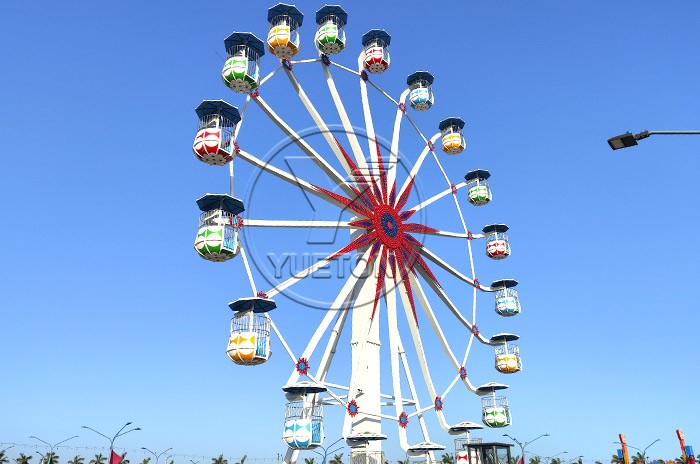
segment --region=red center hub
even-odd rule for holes
[[[389,248],[394,249],[398,248],[404,242],[403,226],[396,211],[391,207],[387,205],[380,205],[375,208],[372,220],[375,229],[381,242]]]

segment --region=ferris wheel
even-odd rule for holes
[[[489,337],[480,332],[476,322],[478,293],[495,295],[494,311],[507,318],[521,311],[515,279],[500,279],[487,286],[480,283],[475,273],[474,240],[483,241],[486,257],[499,261],[511,255],[506,224],[489,224],[479,234],[469,231],[461,200],[479,208],[492,201],[489,170],[472,169],[457,183],[448,177],[436,148],[439,139],[444,155],[459,155],[466,147],[461,117],[448,117],[439,122],[437,133],[427,138],[411,117],[405,101],[413,111],[427,111],[434,105],[433,75],[423,70],[407,76],[407,87],[396,100],[369,77],[389,70],[391,37],[385,30],[373,29],[364,34],[356,69],[331,60],[345,49],[348,15],[339,5],[327,5],[316,11],[315,58],[294,60],[300,49],[300,31],[304,16],[294,5],[278,4],[268,10],[269,32],[265,43],[250,32],[233,32],[224,41],[227,55],[221,75],[224,85],[245,97],[242,110],[222,100],[205,100],[195,109],[200,122],[192,149],[200,161],[215,166],[229,165],[229,194],[206,194],[196,201],[201,212],[194,247],[203,259],[220,263],[237,257],[243,262],[251,293],[230,303],[232,317],[227,355],[237,365],[258,365],[270,359],[273,332],[290,361],[290,374],[283,388],[287,401],[282,437],[289,448],[284,462],[296,462],[299,452],[321,446],[324,439],[324,407],[333,406],[344,408],[343,437],[351,448],[351,464],[384,463],[380,443],[388,438],[381,425],[392,422],[400,445],[411,456],[425,456],[430,461],[444,446],[431,441],[425,417],[434,413],[441,428],[452,435],[465,435],[461,443],[469,443],[469,432],[484,426],[467,420],[450,426],[442,403],[458,383],[482,398],[482,424],[494,428],[509,426],[512,420],[507,398],[498,392],[509,387],[499,382],[473,385],[465,368],[474,340],[494,349],[494,369],[507,375],[523,369],[515,334],[502,332]],[[340,228],[349,231],[349,243],[268,290],[257,285],[240,229]],[[301,352],[294,352],[273,320],[277,296],[348,253],[360,257]],[[243,217],[245,206],[233,193],[234,158],[279,181],[298,188],[352,215],[348,220],[280,220]],[[305,180],[245,150],[236,140],[254,105],[338,187],[333,192]],[[335,159],[326,159],[266,102],[264,89],[283,73],[326,142],[323,151],[333,153]],[[316,66],[325,78],[339,121],[347,138],[347,147],[337,140],[295,74],[296,66]],[[363,147],[335,83],[338,75],[358,80],[368,145]],[[447,237],[465,244],[470,268],[464,273],[417,240],[426,234]],[[415,213],[451,196],[460,231],[448,231],[411,221]],[[454,371],[446,388],[437,390],[423,344],[426,331],[433,333]],[[370,92],[396,107],[389,151],[380,147],[374,125]],[[406,122],[424,143],[416,160],[401,159],[412,167],[403,180],[392,167],[398,162],[401,128]],[[426,163],[435,163],[444,180],[434,195],[416,204],[409,204],[416,179]],[[454,303],[432,271],[436,268],[472,288],[472,306],[468,312]],[[329,381],[341,334],[350,332],[350,373],[343,384]],[[387,324],[391,385],[380,384],[380,324]],[[443,325],[459,323],[469,338],[466,351],[458,356],[448,342]],[[260,74],[260,61],[267,50],[279,60],[279,65],[263,78]],[[407,428],[415,422],[424,440],[409,444]],[[463,448],[456,457],[473,464],[480,461]],[[429,397],[421,399],[415,381],[420,378]],[[410,343],[416,359],[409,361],[403,343]],[[409,336],[400,331],[398,321],[405,318]],[[429,323],[418,328],[418,313]],[[414,377],[411,368],[421,373]]]

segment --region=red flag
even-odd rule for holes
[[[122,457],[113,450],[112,451],[109,464],[120,464],[122,460]]]
[[[518,459],[517,464],[524,464],[523,456],[520,456],[519,461]]]

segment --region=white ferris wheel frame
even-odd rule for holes
[[[431,442],[423,415],[430,410],[435,410],[440,427],[446,432],[451,431],[443,411],[432,404],[424,406],[420,403],[397,324],[397,300],[401,300],[410,330],[411,340],[417,353],[421,374],[431,397],[445,398],[460,379],[469,392],[476,393],[477,389],[470,381],[468,375],[460,375],[460,368],[465,365],[475,338],[484,345],[496,346],[504,343],[484,337],[476,327],[476,309],[477,291],[494,292],[499,289],[481,285],[476,277],[471,240],[485,238],[487,234],[474,234],[469,231],[457,197],[458,191],[466,186],[467,182],[452,184],[433,148],[441,135],[440,131],[427,139],[406,111],[405,102],[410,90],[404,90],[397,101],[372,81],[363,71],[364,50],[357,59],[359,72],[332,61],[322,66],[326,82],[346,136],[357,168],[378,178],[378,156],[374,126],[368,93],[368,83],[397,107],[391,142],[388,165],[396,166],[402,120],[406,119],[426,144],[396,196],[400,198],[409,186],[410,180],[418,175],[426,158],[431,155],[445,180],[446,189],[408,209],[418,211],[451,194],[462,226],[462,231],[457,232],[438,230],[425,233],[466,240],[468,250],[471,276],[463,274],[424,246],[418,250],[422,256],[448,273],[473,287],[471,319],[462,314],[443,289],[419,266],[414,267],[438,298],[470,333],[468,345],[460,362],[448,342],[418,277],[409,271],[410,287],[456,373],[446,389],[439,394],[431,376],[420,332],[411,312],[411,306],[406,289],[394,283],[394,277],[388,268],[384,279],[383,292],[388,321],[391,374],[393,395],[380,393],[384,406],[395,404],[396,415],[367,412],[358,413],[396,422],[407,405],[416,409],[406,416],[417,418],[425,442]],[[316,109],[292,70],[292,66],[321,62],[322,58],[286,61],[263,78],[253,94],[248,94],[232,139],[237,140],[251,100],[259,107],[309,159],[313,161],[344,194],[355,197],[348,179],[357,179],[327,124]],[[323,404],[347,407],[349,400],[357,395],[357,379],[352,374],[349,386],[326,382],[326,378],[349,313],[348,309],[360,298],[373,299],[377,276],[366,259],[371,251],[367,248],[356,266],[313,334],[300,356],[295,354],[268,312],[264,314],[294,366],[286,384],[296,383],[301,375],[296,369],[296,360],[311,358],[324,335],[331,331],[316,372],[305,374],[311,381],[326,386],[329,398],[320,400]],[[284,71],[296,93],[343,169],[345,177],[333,167],[278,115],[258,92],[280,69]],[[331,70],[331,66],[359,77],[363,113],[371,164],[367,163],[366,158],[339,94]],[[327,195],[313,184],[268,163],[240,148],[234,156],[286,182],[341,208],[345,205]],[[243,227],[282,228],[329,228],[359,230],[348,221],[246,219]],[[335,258],[331,254],[264,292],[269,299],[284,291],[325,266]],[[256,284],[246,252],[245,243],[240,239],[240,253],[253,296],[261,290]],[[365,335],[356,364],[363,360],[362,351],[375,318],[371,318],[361,330]],[[410,448],[404,427],[398,426],[400,445],[406,451]],[[289,449],[284,459],[285,463],[295,463],[300,450]],[[409,390],[407,398],[402,393],[400,371],[402,367]],[[352,420],[346,415],[343,430],[344,438],[351,432]],[[234,178],[233,160],[229,164],[230,190],[233,197]],[[394,185],[396,169],[387,169],[388,185]],[[339,394],[330,389],[345,391]]]

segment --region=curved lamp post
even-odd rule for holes
[[[579,456],[573,458],[568,461],[567,460],[565,464],[567,464],[571,463],[576,460],[580,458],[583,458],[583,455],[579,455]]]
[[[547,457],[546,458],[549,463],[551,463],[553,459],[557,456],[561,455],[562,454],[566,454],[569,452],[567,451],[564,451],[557,453],[551,456]]]
[[[629,132],[608,139],[609,146],[614,150],[638,145],[638,140],[645,139],[652,135],[700,135],[700,131],[650,131],[646,130],[636,134]]]
[[[323,451],[323,453],[319,452],[320,451],[312,450],[312,451],[317,454],[323,458],[322,464],[326,464],[327,458],[328,455],[331,454],[340,449],[342,449],[342,445],[334,450],[330,451],[327,450],[333,447],[333,446],[342,440],[344,439],[342,437],[337,440],[328,446],[326,447],[320,447]]]
[[[642,450],[642,449],[632,446],[628,444],[627,445],[628,448],[632,448],[641,452],[642,456],[644,460],[644,464],[646,464],[646,451],[653,445],[657,442],[661,440],[658,438],[652,442]],[[615,441],[617,442],[612,442],[615,444],[620,444],[622,443]]]
[[[90,427],[83,425],[82,428],[90,430],[102,436],[110,441],[109,456],[109,464],[113,463],[112,462],[112,455],[114,447],[114,442],[117,438],[133,431],[137,431],[142,430],[138,427],[136,427],[126,431],[123,431],[125,428],[132,424],[132,422],[128,422],[111,438],[96,430]]]
[[[154,464],[158,464],[159,458],[164,454],[173,449],[171,447],[157,454],[149,449],[145,447],[141,447],[141,449],[146,451],[150,453],[156,458],[156,463]],[[166,459],[166,464],[167,464],[167,457]]]
[[[545,433],[529,441],[522,443],[520,441],[513,437],[508,434],[503,434],[503,436],[505,436],[509,438],[513,441],[520,447],[521,451],[521,457],[523,461],[524,464],[525,462],[525,450],[526,446],[527,446],[540,438],[551,436],[547,433]]]
[[[54,450],[57,446],[70,440],[78,437],[77,435],[63,440],[57,443],[53,444],[53,445],[33,435],[28,438],[32,439],[35,439],[47,445],[50,449],[49,454],[50,452],[52,457],[53,456]],[[51,462],[48,462],[50,458],[43,458],[45,457],[41,453],[37,453],[43,457],[41,458],[46,460],[46,464],[51,464]]]

